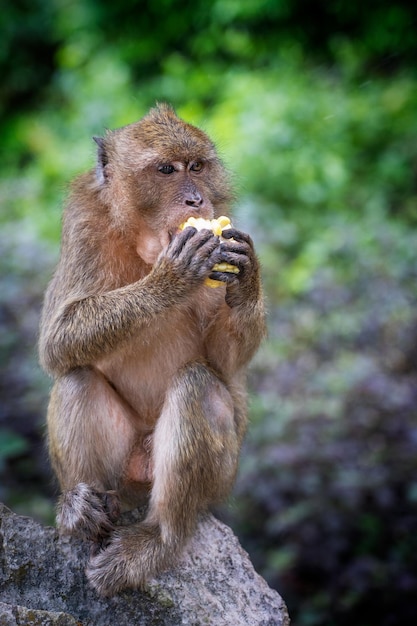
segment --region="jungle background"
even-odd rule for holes
[[[55,490],[44,448],[44,417],[50,383],[37,364],[36,337],[42,294],[58,257],[61,207],[69,180],[95,163],[92,136],[139,119],[155,101],[170,101],[183,118],[205,129],[216,142],[227,167],[233,172],[237,195],[234,222],[252,234],[261,258],[268,306],[269,334],[251,367],[249,377],[251,422],[235,492],[220,514],[233,527],[260,573],[285,597],[294,626],[405,625],[417,623],[417,115],[417,28],[415,3],[349,0],[154,0],[0,0],[0,8],[0,252],[0,499],[16,511],[52,524]]]

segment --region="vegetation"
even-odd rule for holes
[[[53,0],[48,2],[20,0],[0,13],[1,47],[0,127],[3,155],[0,177],[0,499],[19,511],[50,522],[53,518],[53,489],[43,447],[43,424],[49,382],[40,371],[36,359],[37,320],[43,291],[58,253],[61,205],[67,183],[76,173],[94,165],[93,136],[137,119],[157,100],[169,100],[184,118],[205,128],[212,135],[234,177],[238,194],[234,220],[253,234],[261,256],[269,311],[269,335],[250,370],[251,426],[234,498],[221,514],[233,525],[259,570],[284,595],[296,626],[319,626],[415,624],[417,491],[417,194],[417,103],[415,11],[408,3],[370,0],[364,8],[356,2],[316,2],[314,17],[306,0],[143,1]]]

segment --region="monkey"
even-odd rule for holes
[[[174,566],[200,518],[215,504],[227,498],[235,479],[241,446],[247,426],[246,368],[265,334],[265,315],[259,262],[250,236],[234,227],[224,232],[221,239],[208,229],[178,228],[190,216],[210,219],[229,212],[234,198],[230,177],[207,133],[179,118],[171,106],[161,102],[138,121],[95,138],[97,146],[97,166],[73,180],[63,213],[60,258],[45,294],[39,332],[39,362],[53,380],[47,415],[47,434],[50,459],[61,489],[57,510],[58,530],[91,541],[92,549],[86,571],[88,582],[102,596],[113,595],[126,588],[144,588],[149,579]],[[126,526],[116,525],[120,514],[146,501],[145,519]],[[235,265],[240,273],[215,272],[212,267],[221,261]],[[221,288],[211,289],[203,284],[207,277],[221,281]]]

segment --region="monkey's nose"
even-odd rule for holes
[[[203,203],[203,197],[198,192],[196,193],[188,196],[185,200],[185,204],[188,206],[198,208],[199,206],[200,208]]]

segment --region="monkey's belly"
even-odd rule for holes
[[[195,319],[184,312],[181,314],[177,312],[170,320],[158,320],[158,327],[150,327],[146,332],[142,330],[141,335],[131,341],[129,348],[124,347],[99,362],[97,366],[127,405],[132,409],[131,413],[132,425],[141,433],[152,431],[159,416],[171,379],[181,367],[190,362],[203,358],[203,341]]]

